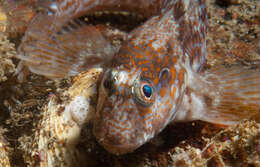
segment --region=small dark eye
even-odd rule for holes
[[[152,94],[152,90],[151,86],[147,85],[144,85],[142,89],[144,95],[148,98],[150,98]]]

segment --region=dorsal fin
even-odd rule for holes
[[[179,40],[184,52],[185,57],[188,58],[191,66],[194,71],[200,71],[203,67],[204,62],[205,64],[205,58],[207,55],[206,46],[206,42],[207,24],[207,15],[205,2],[202,0],[179,0],[174,3],[174,15],[173,15],[176,21],[179,25],[178,30],[179,28],[179,33],[178,40]]]

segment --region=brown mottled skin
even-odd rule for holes
[[[244,92],[239,92],[239,84],[232,89],[226,80],[233,77],[237,83],[241,83],[241,78],[234,74],[235,68],[227,72],[217,70],[201,74],[207,53],[206,48],[207,19],[205,2],[200,0],[85,0],[57,0],[44,3],[48,9],[46,13],[42,13],[35,17],[27,31],[20,46],[19,58],[28,66],[31,71],[45,76],[57,78],[76,74],[94,66],[100,66],[105,67],[105,71],[101,79],[99,87],[99,95],[94,125],[94,134],[101,145],[110,152],[116,154],[123,154],[133,151],[148,141],[165,128],[169,123],[179,121],[188,121],[198,119],[221,124],[232,124],[245,117],[228,111],[225,103],[221,100],[226,98],[231,99],[237,96],[249,96]],[[137,13],[147,18],[146,22],[129,33],[126,40],[118,51],[113,48],[102,32],[108,29],[85,25],[72,20],[82,15],[91,14],[97,11],[127,11]],[[222,93],[226,90],[237,91],[232,96]],[[64,26],[70,30],[64,31]],[[252,102],[256,104],[260,104],[256,101]],[[209,99],[210,103],[204,99]]]
[[[168,1],[168,3],[159,16],[151,17],[147,22],[130,33],[129,38],[115,56],[111,71],[107,72],[102,82],[110,82],[109,86],[101,86],[99,92],[102,98],[98,104],[96,121],[95,122],[94,132],[97,138],[102,145],[111,152],[118,154],[133,151],[162,130],[168,123],[172,121],[180,105],[185,86],[186,71],[186,67],[196,72],[199,71],[204,62],[206,53],[205,48],[206,20],[206,15],[205,6],[202,2],[194,1],[189,1],[187,5],[180,1]],[[149,98],[142,95],[142,84],[147,84],[151,86],[153,90],[153,95]],[[118,81],[111,81],[111,76],[116,80]],[[190,20],[191,16],[197,19]],[[185,4],[187,8],[189,11],[185,11]],[[127,73],[127,77],[123,76]],[[107,80],[106,76],[110,76]]]

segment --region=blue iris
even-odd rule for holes
[[[150,98],[152,94],[152,90],[151,86],[147,85],[144,85],[142,89],[145,96],[149,98],[149,96]]]

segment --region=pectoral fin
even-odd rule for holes
[[[240,66],[234,66],[228,67],[220,66],[211,69],[206,72],[201,76],[196,76],[190,77],[190,79],[186,93],[183,98],[182,106],[180,108],[180,112],[178,112],[176,117],[176,121],[199,120],[220,124],[227,125],[235,124],[240,121],[244,119],[253,119],[260,122],[260,69],[250,69],[246,67]]]
[[[80,22],[76,21],[71,21],[59,31],[57,33],[46,36],[45,32],[42,36],[41,33],[42,29],[37,29],[33,30],[39,32],[30,32],[34,34],[31,38],[27,38],[20,47],[19,50],[18,58],[24,61],[24,63],[30,70],[32,72],[52,78],[59,78],[67,76],[71,76],[75,75],[80,72],[92,67],[96,67],[101,66],[110,61],[117,49],[112,45],[110,40],[106,38],[102,32],[104,30],[108,27],[101,27],[86,25]]]

